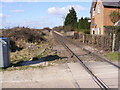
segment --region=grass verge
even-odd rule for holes
[[[106,53],[105,56],[109,59],[113,61],[120,61],[120,57],[119,59],[120,55],[120,53],[116,52],[108,52],[110,53]]]

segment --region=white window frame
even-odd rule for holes
[[[96,29],[92,28],[92,36],[94,31],[95,33],[95,30]]]
[[[101,11],[101,7],[99,3],[98,5],[98,13],[99,15]]]
[[[97,28],[97,34],[100,35],[101,33],[101,28]]]

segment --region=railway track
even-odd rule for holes
[[[100,61],[103,61],[108,63],[114,66],[119,69],[120,69],[120,66],[117,65],[113,63],[107,59],[103,57],[102,57],[98,54],[90,51],[82,47],[77,43],[73,41],[70,40],[72,39],[69,39],[65,37],[63,37],[71,43],[78,47],[79,47],[83,50],[96,57],[99,58]]]
[[[76,53],[70,47],[67,43],[71,43],[75,45],[78,47],[78,45],[75,44],[75,43],[62,36],[61,34],[58,33],[58,32],[53,32],[54,33],[54,35],[58,42],[59,41],[64,47],[76,59],[78,60],[82,66],[91,76],[96,83],[102,90],[110,90],[110,88],[108,87],[108,85],[106,85],[106,83],[102,81],[99,77],[94,74],[91,69],[83,62],[83,60],[81,60],[81,58],[78,55],[76,55]],[[81,48],[87,52],[89,52],[90,54],[96,55],[93,53],[92,52],[88,51],[85,49]],[[113,63],[110,63],[111,64],[114,65],[116,67],[119,68],[119,66],[113,64]],[[100,56],[99,59],[103,59]],[[105,62],[107,62],[106,60]],[[102,60],[103,61],[103,60]],[[109,63],[109,62],[108,62]]]
[[[64,39],[76,46],[80,48],[85,51],[91,55],[95,56],[96,57],[101,61],[106,62],[114,66],[119,69],[120,69],[120,66],[117,65],[113,63],[104,57],[100,57],[102,56],[97,53],[92,52],[82,47],[77,43],[68,38],[64,37]]]

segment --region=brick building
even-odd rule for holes
[[[116,2],[104,2],[108,0],[103,0],[105,1],[101,0],[96,0],[95,2],[95,0],[92,2],[91,11],[90,9],[91,19],[91,25],[90,32],[91,34],[104,35],[104,26],[114,26],[114,22],[113,24],[111,20],[110,21],[110,16],[109,16],[112,11],[115,11],[120,12],[120,0],[116,0]]]

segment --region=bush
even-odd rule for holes
[[[85,34],[90,34],[90,30],[88,29],[77,29],[78,32],[83,32]]]
[[[11,52],[14,52],[19,51],[23,49],[23,47],[19,47],[17,46],[15,41],[10,40],[10,48]]]
[[[85,30],[84,33],[86,34],[90,34],[90,31],[89,30]]]
[[[24,28],[26,27],[19,28],[21,27],[15,27],[17,28],[8,29],[4,29],[3,32],[3,37],[7,37],[10,38],[10,46],[11,52],[14,52],[19,51],[25,48],[26,46],[26,42],[31,43],[36,43],[45,42],[46,40],[44,37],[46,34],[41,31],[43,30],[36,29]]]
[[[43,30],[34,29],[26,28],[15,28],[11,29],[3,30],[3,36],[6,37],[11,38],[9,39],[13,41],[24,40],[26,42],[32,42],[30,43],[34,42],[37,42],[46,41],[46,38],[45,40],[44,35],[47,35],[41,31]]]
[[[112,13],[109,15],[112,22],[115,23],[120,19],[120,13],[116,11],[112,11],[114,12],[110,12]]]
[[[75,31],[75,29],[70,26],[64,26],[64,31]]]
[[[55,30],[59,32],[63,30],[65,28],[62,26],[57,26],[59,27],[54,27],[53,30]]]

